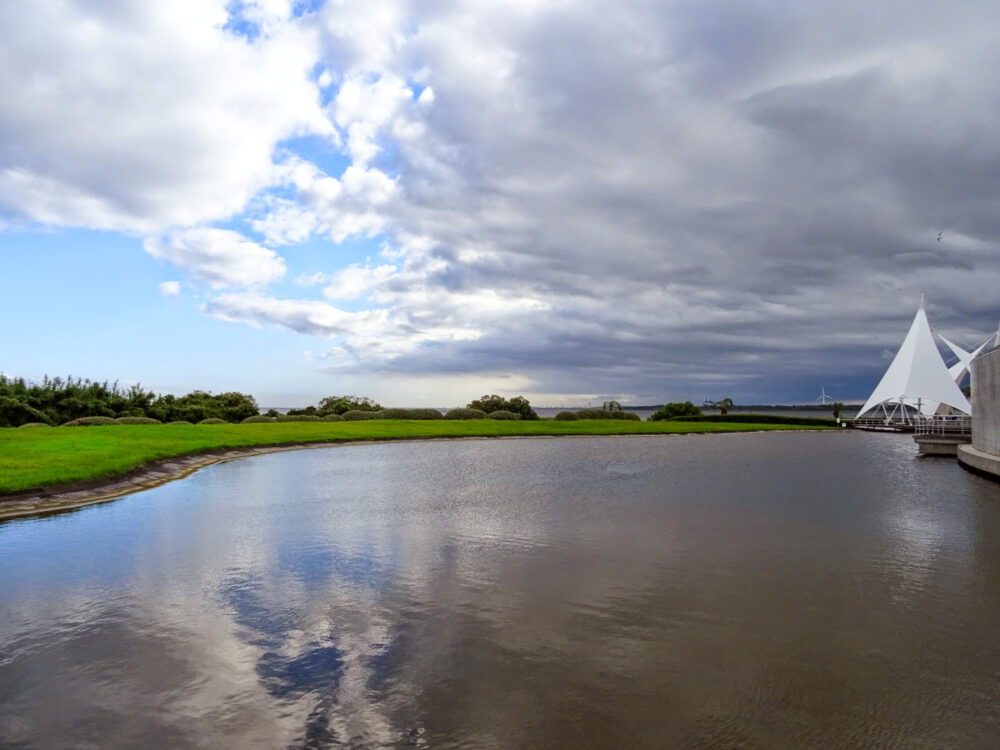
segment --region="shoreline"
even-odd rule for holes
[[[652,438],[702,435],[743,434],[765,432],[799,432],[804,430],[771,430],[744,430],[720,433],[695,433],[557,434],[470,436],[449,436],[413,438],[353,439],[311,442],[279,443],[228,449],[215,449],[184,454],[149,462],[124,473],[108,477],[9,493],[0,493],[0,523],[23,518],[48,516],[112,501],[128,495],[155,488],[187,477],[203,468],[241,458],[290,451],[393,443],[426,442],[438,440],[506,440],[576,438]],[[817,432],[840,432],[818,428]]]

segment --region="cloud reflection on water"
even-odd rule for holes
[[[993,487],[947,464],[920,462],[891,436],[772,434],[683,439],[548,440],[371,446],[268,456],[222,465],[125,501],[66,516],[0,527],[0,563],[17,574],[0,580],[0,673],[0,740],[9,745],[51,746],[73,736],[83,743],[253,747],[416,744],[498,746],[595,742],[761,744],[986,737],[996,716],[998,650],[990,633],[1000,589],[989,558],[969,552]],[[902,467],[914,478],[912,485],[890,482]],[[949,717],[934,728],[923,722],[926,715]]]

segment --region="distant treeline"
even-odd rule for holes
[[[439,411],[431,409],[386,409],[379,404],[366,397],[346,396],[331,396],[323,399],[315,406],[288,410],[287,415],[293,417],[299,416],[325,418],[348,414],[355,419],[436,419],[444,416]],[[492,418],[504,419],[508,413],[511,419],[536,420],[539,418],[527,399],[521,396],[506,399],[496,394],[483,396],[471,402],[463,409],[454,409],[449,412],[450,418],[484,418],[488,415],[497,415]],[[271,410],[265,415],[276,419],[280,416],[276,411]]]
[[[162,422],[179,421],[199,422],[206,419],[218,419],[235,423],[260,412],[253,396],[235,392],[213,394],[202,391],[194,391],[183,396],[158,395],[137,385],[124,388],[117,383],[99,382],[71,378],[46,378],[40,383],[29,383],[20,378],[10,378],[0,375],[0,426],[14,427],[30,423],[57,425],[83,417],[148,417]]]
[[[77,378],[45,378],[40,384],[0,375],[0,427],[16,427],[24,425],[101,424],[139,424],[159,422],[216,423],[291,421],[329,421],[375,419],[483,419],[537,420],[539,416],[522,395],[507,399],[493,393],[472,401],[465,407],[452,410],[445,414],[433,409],[387,409],[369,398],[353,396],[331,396],[321,399],[316,405],[290,410],[284,415],[272,409],[262,416],[254,397],[238,392],[215,394],[197,390],[182,396],[158,395],[137,385],[124,388],[117,383],[97,382]],[[729,398],[716,403],[722,415],[703,416],[700,408],[689,402],[666,404],[648,418],[652,421],[678,420],[787,423],[825,425],[833,420],[763,415],[725,415],[732,403]],[[639,420],[638,415],[624,410],[617,401],[608,401],[599,409],[559,412],[556,420],[611,419]],[[833,404],[834,416],[838,414],[838,404]]]

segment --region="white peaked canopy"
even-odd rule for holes
[[[941,339],[959,360],[948,369],[948,372],[953,378],[956,384],[960,385],[962,381],[968,373],[970,364],[973,359],[980,354],[993,339],[992,336],[980,346],[971,352],[967,352],[964,348],[939,335]]]
[[[921,305],[901,346],[886,372],[872,394],[858,413],[858,418],[882,404],[893,407],[903,404],[918,408],[922,414],[933,415],[941,403],[971,415],[971,406],[945,365],[936,346],[924,309]]]

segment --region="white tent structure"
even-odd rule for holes
[[[979,347],[970,352],[967,351],[962,347],[939,335],[939,337],[959,360],[948,368],[948,373],[954,378],[956,384],[960,385],[968,373],[971,361],[983,351],[993,340],[992,336]]]
[[[905,338],[886,372],[856,417],[860,417],[874,411],[870,416],[905,422],[909,421],[908,412],[916,411],[924,415],[933,415],[942,404],[966,414],[971,414],[971,406],[947,368],[937,348],[922,303]]]

